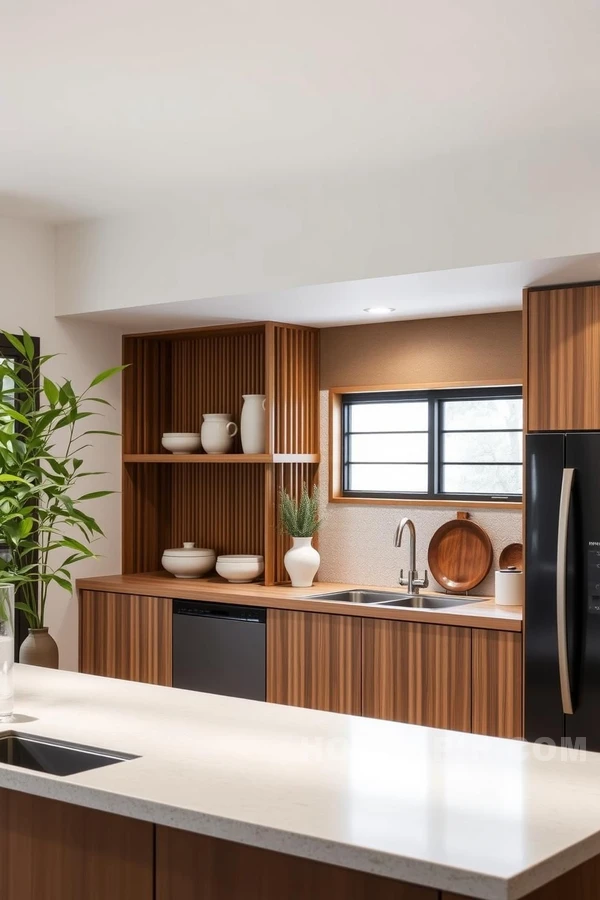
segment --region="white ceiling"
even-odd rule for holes
[[[0,212],[37,214],[56,219],[100,215],[141,207],[209,186],[274,182],[280,179],[353,175],[463,151],[485,153],[493,145],[561,134],[572,138],[573,146],[598,137],[600,2],[587,0],[263,0],[1,0],[0,5]]]
[[[231,322],[271,320],[322,327],[378,321],[472,314],[520,309],[524,286],[600,280],[600,253],[544,260],[473,267],[306,287],[270,293],[165,303],[69,316],[69,319],[94,321],[115,325],[126,331],[165,330]],[[384,317],[364,313],[365,306],[394,306],[394,312]]]

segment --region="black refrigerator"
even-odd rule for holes
[[[526,538],[525,679],[525,738],[530,741],[542,741],[600,751],[600,432],[531,433],[526,439]]]

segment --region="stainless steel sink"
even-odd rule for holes
[[[0,763],[59,776],[66,776],[136,758],[132,755],[128,755],[81,745],[60,742],[46,738],[14,732],[0,733]]]
[[[426,594],[411,594],[388,591],[350,590],[310,596],[304,599],[311,599],[360,604],[366,604],[399,608],[430,609],[444,609],[474,603],[481,602],[481,598],[430,593]]]
[[[304,599],[311,599],[360,604],[381,604],[385,602],[395,602],[404,599],[410,599],[410,594],[388,591],[349,590],[343,591],[309,596]]]
[[[474,603],[481,602],[480,598],[475,598],[463,596],[435,595],[429,594],[420,594],[398,599],[388,600],[377,605],[398,608],[431,609],[445,609]]]

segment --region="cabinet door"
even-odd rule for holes
[[[157,826],[156,831],[156,900],[438,900],[438,890],[395,881],[391,879],[259,848]]]
[[[600,299],[600,286],[583,287],[534,291],[528,292],[526,305],[527,321],[527,425],[529,431],[600,430]]]
[[[154,897],[153,882],[154,826],[150,824],[53,800],[2,789],[0,795],[0,895],[3,900],[124,900],[150,900]]]
[[[471,731],[471,630],[467,628],[373,619],[363,619],[363,714],[372,717],[461,731]]]
[[[499,737],[522,738],[522,634],[481,629],[472,629],[472,729],[474,733]]]
[[[80,658],[79,667],[81,672],[155,684],[170,685],[172,681],[172,601],[166,598],[82,590],[80,594],[79,613]]]
[[[357,617],[281,610],[269,610],[267,618],[267,701],[283,704],[357,715],[361,715],[361,618]]]

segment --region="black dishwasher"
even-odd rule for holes
[[[173,687],[248,699],[265,701],[266,697],[266,610],[260,608],[205,602],[173,600]]]

